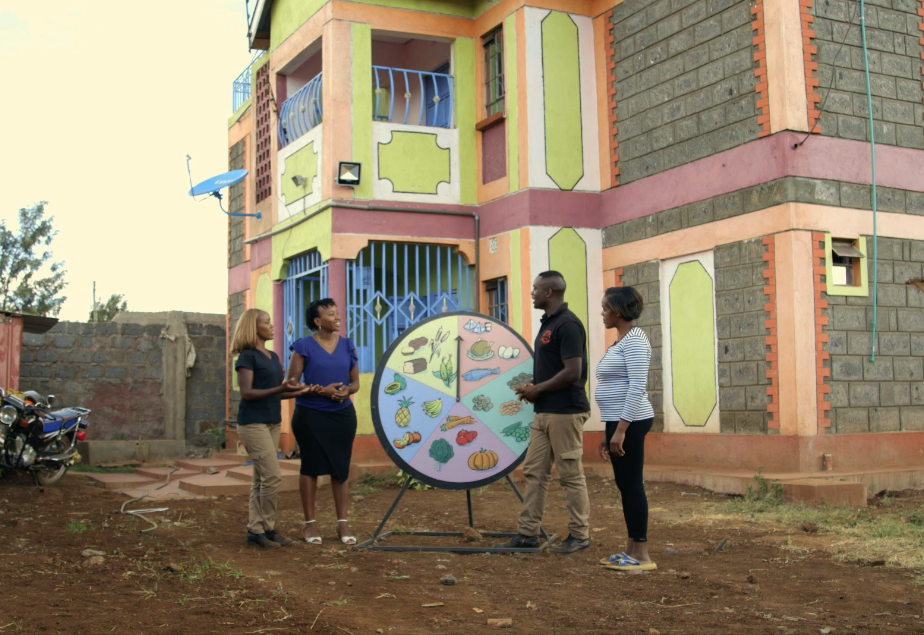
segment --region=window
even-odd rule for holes
[[[827,234],[825,239],[826,255],[826,290],[829,295],[852,296],[868,296],[868,290],[866,252],[866,243],[865,238],[853,239],[835,238]]]
[[[485,95],[486,113],[488,117],[503,111],[505,94],[503,56],[503,29],[499,27],[483,38],[484,55]]]
[[[506,323],[508,322],[508,315],[507,281],[505,277],[488,280],[485,284],[487,296],[488,315],[494,319]]]

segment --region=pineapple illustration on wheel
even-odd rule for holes
[[[395,423],[400,427],[407,427],[411,420],[411,415],[409,407],[414,403],[410,398],[406,398],[399,401],[400,408],[395,415]]]

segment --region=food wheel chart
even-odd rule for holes
[[[483,486],[502,478],[515,469],[525,457],[533,415],[532,405],[519,401],[513,389],[532,381],[532,351],[525,341],[504,323],[470,312],[442,313],[422,321],[407,330],[393,343],[379,363],[372,388],[372,412],[375,429],[381,443],[398,468],[422,482],[441,489],[468,490]]]

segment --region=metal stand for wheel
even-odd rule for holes
[[[380,533],[415,478],[409,476],[396,498],[379,525],[372,538],[356,545],[356,548],[380,551],[450,552],[463,553],[539,553],[545,550],[557,536],[553,534],[547,534],[540,525],[540,534],[543,540],[538,547],[530,548],[482,547],[454,546],[445,547],[437,546],[410,546],[382,545],[376,544],[379,540],[384,540],[394,535],[402,535],[436,537],[463,537],[465,533],[455,532],[397,532],[391,531]],[[474,529],[471,490],[466,490],[469,526]],[[511,538],[519,535],[515,533],[482,533],[483,538]],[[518,499],[523,503],[523,497],[508,474],[506,479]]]

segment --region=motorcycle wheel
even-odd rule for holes
[[[63,465],[55,470],[44,470],[35,473],[36,481],[39,486],[47,487],[56,485],[64,476],[67,473],[68,467]],[[66,448],[65,444],[59,439],[54,443],[53,450],[58,451],[64,451]]]

